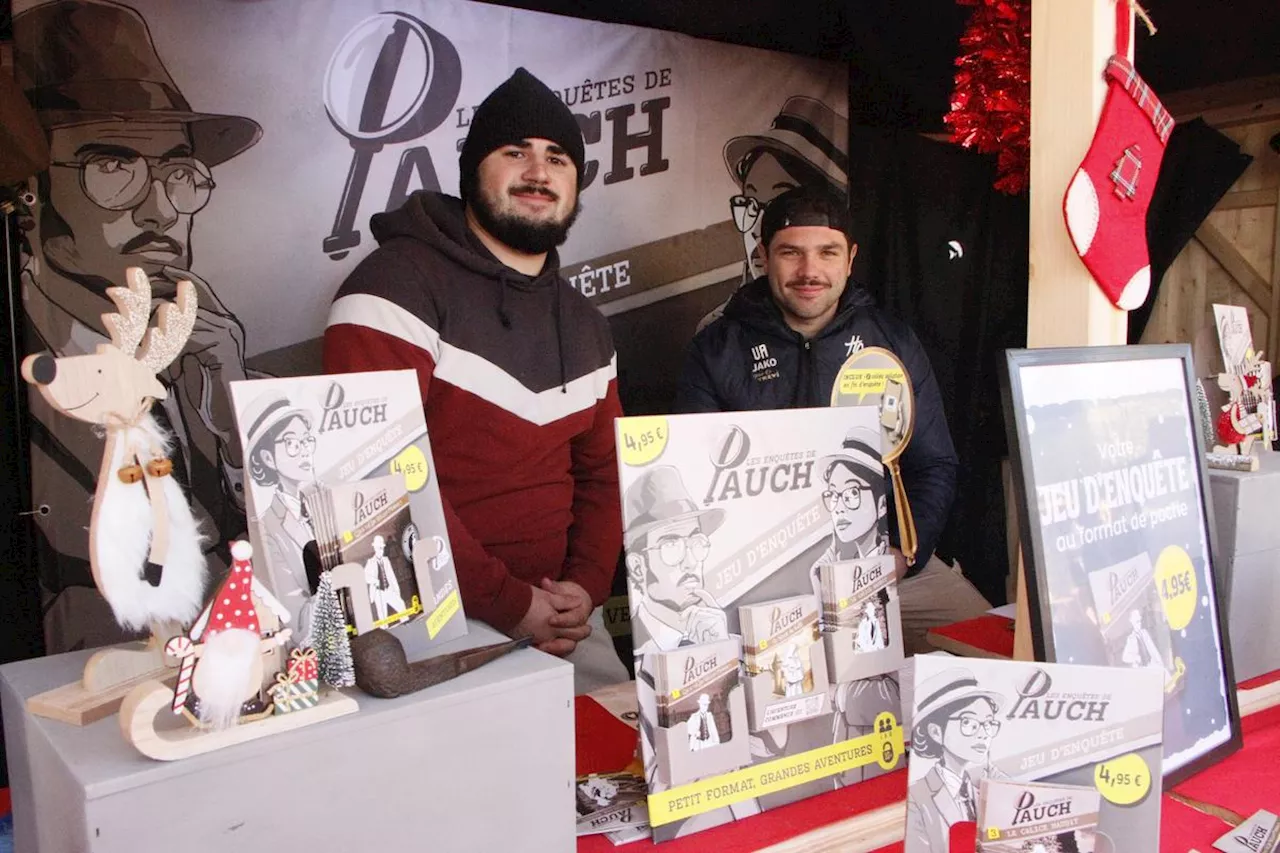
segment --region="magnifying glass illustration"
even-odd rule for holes
[[[440,126],[452,111],[461,88],[461,60],[452,42],[417,18],[401,12],[385,12],[364,19],[347,34],[334,51],[326,73],[323,98],[328,117],[336,129],[348,138],[354,152],[331,233],[322,241],[323,249],[334,261],[345,257],[360,241],[360,233],[354,226],[373,157],[386,145],[418,139]],[[433,174],[429,153],[420,150],[413,155],[426,157],[426,168]]]

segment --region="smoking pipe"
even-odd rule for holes
[[[350,639],[350,645],[355,672],[355,682],[360,689],[378,698],[392,698],[414,692],[447,681],[518,649],[532,645],[532,636],[443,655],[412,663],[408,662],[402,645],[398,639],[385,629],[377,628]]]

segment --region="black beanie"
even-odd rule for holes
[[[580,182],[584,169],[585,153],[582,133],[571,111],[548,87],[521,66],[503,83],[487,96],[474,113],[459,159],[461,193],[464,201],[474,181],[479,163],[489,154],[500,147],[532,138],[547,139],[563,148],[575,165]]]

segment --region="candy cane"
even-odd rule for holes
[[[165,644],[165,652],[181,661],[179,676],[176,684],[172,709],[173,713],[180,714],[190,691],[192,674],[196,660],[192,641],[187,636],[175,636]]]

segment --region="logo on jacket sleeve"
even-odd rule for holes
[[[751,371],[753,379],[758,382],[763,382],[778,378],[780,375],[777,369],[777,359],[769,355],[768,349],[765,344],[758,344],[751,349]]]

